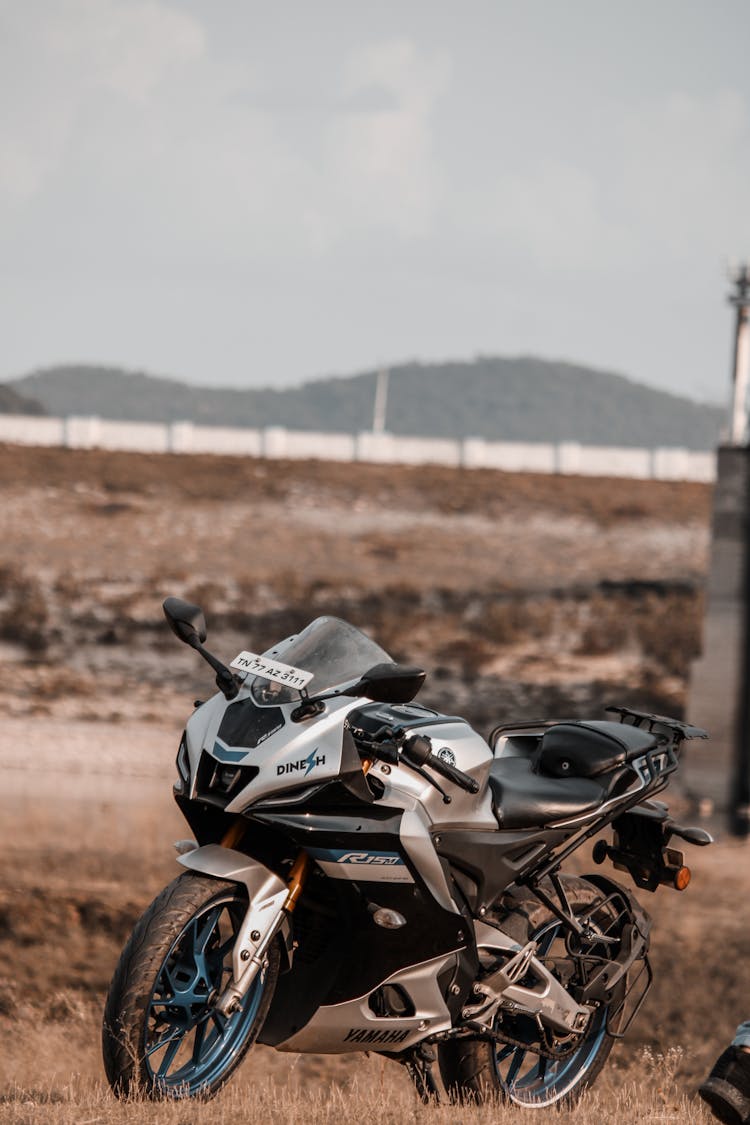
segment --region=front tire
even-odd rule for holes
[[[245,889],[234,883],[186,872],[166,887],[139,920],[121,956],[110,987],[104,1014],[102,1046],[105,1070],[112,1089],[120,1098],[140,1094],[151,1098],[213,1096],[234,1071],[260,1031],[272,999],[279,968],[279,952],[277,942],[269,949],[267,966],[256,978],[237,1011],[226,1019],[212,1007],[231,975],[231,952],[248,903]]]

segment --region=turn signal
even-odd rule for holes
[[[691,870],[686,866],[681,866],[676,872],[674,876],[674,887],[679,891],[685,890],[691,881]]]
[[[373,920],[380,926],[387,929],[396,929],[400,928],[406,924],[406,920],[402,914],[395,910],[390,908],[378,908],[373,913]]]

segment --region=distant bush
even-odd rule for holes
[[[47,604],[41,585],[35,578],[25,575],[17,568],[7,565],[0,568],[0,639],[23,645],[32,653],[44,653],[49,642],[48,629],[49,617]]]

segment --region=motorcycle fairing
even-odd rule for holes
[[[307,1026],[321,1007],[330,1011],[324,1022],[329,1050],[365,1050],[367,1043],[349,1039],[347,1047],[340,1047],[350,1029],[364,1024],[357,1023],[359,1007],[386,984],[429,962],[442,974],[435,986],[441,997],[430,1007],[432,1021],[446,1009],[455,1015],[478,970],[469,914],[443,910],[418,884],[355,883],[319,876],[307,881],[307,892],[293,915],[294,938],[297,945],[292,970],[279,978],[274,998],[259,1041],[275,1046],[287,1041]],[[372,912],[379,907],[398,911],[407,921],[401,929],[389,930],[376,925]],[[402,984],[416,1010],[419,997],[412,996],[407,985]],[[376,1026],[391,1027],[387,1022]]]
[[[414,883],[414,878],[402,857],[396,852],[367,849],[352,850],[347,848],[321,848],[313,847],[307,850],[325,874],[332,878],[361,882],[387,882]]]
[[[434,958],[392,974],[384,983],[402,987],[413,1003],[414,1014],[407,1016],[380,1016],[373,1013],[368,993],[338,1004],[321,1006],[305,1026],[287,1039],[275,1044],[278,1050],[291,1052],[340,1053],[363,1051],[371,1049],[400,1052],[432,1034],[450,1029],[452,1022],[451,1014],[439,984],[448,973],[452,978],[456,967],[455,953]],[[263,1032],[259,1040],[265,1041]]]
[[[284,715],[281,707],[258,707],[251,698],[245,697],[227,703],[222,714],[216,738],[226,746],[247,749],[255,749],[284,726]]]
[[[198,766],[203,755],[224,765],[242,768],[253,767],[252,776],[226,804],[226,812],[240,812],[249,805],[268,796],[279,794],[305,783],[309,784],[339,778],[342,770],[342,720],[357,701],[344,699],[331,701],[325,714],[314,723],[295,724],[290,717],[294,705],[265,708],[256,706],[245,687],[236,700],[229,702],[219,693],[198,708],[188,720],[185,733],[192,778],[190,797],[200,800],[203,795],[197,790]]]
[[[498,831],[492,832],[442,829],[432,835],[437,854],[448,861],[453,875],[474,912],[482,915],[500,894],[534,868],[554,847],[568,839],[575,830],[571,828],[539,828],[514,831]]]
[[[441,862],[435,852],[425,820],[414,808],[400,809],[378,803],[334,810],[310,812],[261,806],[248,811],[249,823],[271,829],[314,857],[318,874],[308,879],[307,890],[293,917],[294,937],[298,945],[292,972],[282,977],[260,1040],[275,1045],[296,1034],[320,1007],[344,1005],[365,997],[393,976],[427,960],[455,954],[454,967],[461,977],[460,994],[464,994],[474,976],[475,951],[473,946],[470,915],[452,897]],[[407,922],[398,930],[383,929],[373,921],[373,911],[379,907],[395,909]],[[327,1041],[336,1049],[353,1026],[353,1012],[347,1008],[339,1013],[344,1021]],[[359,857],[348,866],[338,862],[338,852]],[[379,863],[365,862],[367,856],[395,858],[397,862]],[[351,1038],[345,1050],[368,1049]],[[443,1007],[451,980],[442,981]],[[452,993],[452,1002],[460,1001],[461,995]],[[343,878],[338,875],[344,867],[350,867]]]
[[[454,912],[458,909],[430,835],[429,820],[417,802],[409,801],[406,809],[376,803],[368,807],[315,812],[269,809],[265,807],[248,810],[249,818],[282,830],[285,835],[307,851],[318,848],[328,851],[369,852],[378,855],[398,855],[411,875],[443,909]],[[372,881],[368,877],[374,864],[362,864],[363,874],[359,881]],[[403,878],[384,880],[376,876],[377,881],[407,881]]]

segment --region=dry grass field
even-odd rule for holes
[[[261,649],[322,611],[340,613],[366,628],[392,652],[431,669],[424,700],[470,715],[479,729],[523,712],[594,714],[609,699],[682,710],[689,659],[697,651],[710,496],[706,487],[458,471],[12,449],[0,449],[0,706],[3,712],[0,803],[0,1121],[15,1125],[74,1125],[347,1122],[368,1118],[389,1123],[512,1122],[525,1114],[503,1107],[421,1107],[400,1067],[377,1056],[296,1056],[255,1048],[226,1091],[210,1104],[119,1104],[105,1090],[99,1054],[99,1026],[104,995],[122,944],[137,916],[176,870],[170,842],[188,834],[170,800],[173,760],[184,714],[211,679],[161,624],[159,600],[170,592],[202,600],[209,618],[209,642],[225,657],[241,647]],[[654,917],[655,987],[628,1038],[616,1048],[597,1085],[574,1113],[554,1112],[552,1120],[590,1125],[638,1122],[708,1122],[694,1088],[748,1006],[750,877],[745,846],[724,842],[689,856],[695,879],[686,893],[641,893]]]
[[[117,1103],[104,1086],[99,1053],[99,1032],[103,997],[119,951],[135,918],[176,869],[170,843],[185,832],[170,804],[169,777],[133,776],[120,794],[117,775],[99,774],[97,789],[80,798],[60,768],[40,801],[28,771],[13,772],[0,807],[6,829],[0,900],[0,1029],[0,1121],[68,1125],[162,1122],[177,1125],[217,1125],[224,1122],[348,1122],[376,1115],[378,1121],[397,1123],[510,1122],[528,1114],[501,1106],[461,1110],[449,1106],[426,1108],[417,1103],[405,1072],[377,1056],[297,1056],[255,1047],[228,1088],[212,1103],[188,1106]],[[744,1012],[750,984],[747,960],[747,935],[750,883],[745,846],[725,842],[691,856],[695,880],[684,895],[663,889],[653,896],[641,893],[655,917],[653,944],[656,983],[641,1015],[624,1042],[616,1048],[596,1086],[573,1113],[554,1113],[553,1120],[590,1125],[643,1121],[704,1122],[708,1121],[693,1089]],[[150,746],[170,742],[170,731],[151,733]],[[113,763],[118,764],[128,749],[120,736]],[[90,724],[92,740],[106,735],[97,724]]]

